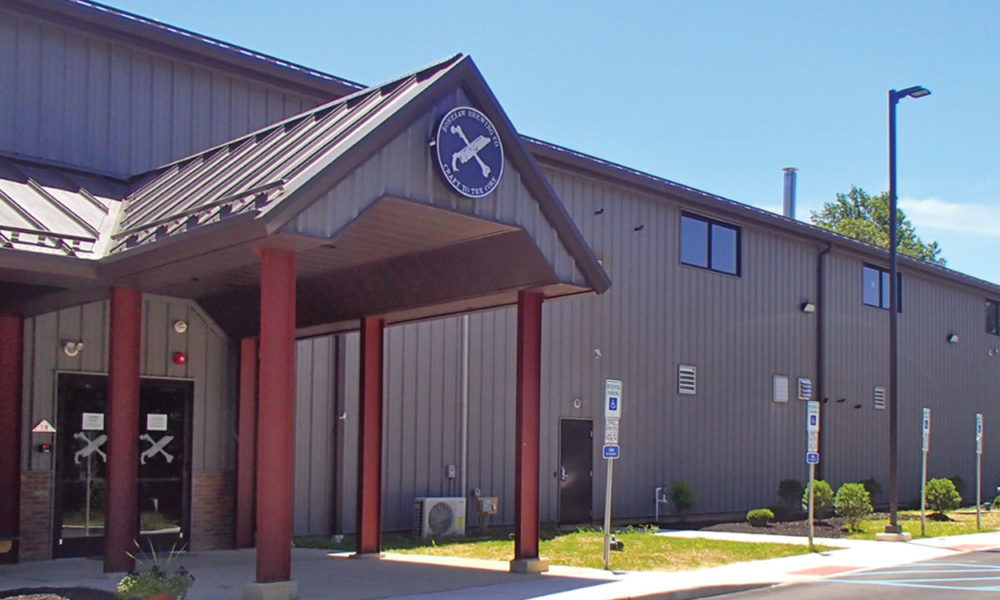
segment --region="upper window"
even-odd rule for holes
[[[986,332],[995,335],[1000,335],[1000,301],[990,300],[986,300],[986,309],[985,313],[986,317]]]
[[[681,260],[683,264],[734,275],[740,275],[740,228],[701,217],[685,214],[681,218]]]
[[[888,309],[890,305],[890,271],[867,264],[863,266],[863,304]],[[898,311],[902,313],[902,279],[901,274],[897,273],[897,287]]]

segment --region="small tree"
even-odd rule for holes
[[[943,478],[934,478],[929,481],[926,486],[926,504],[929,509],[943,515],[948,511],[958,508],[961,502],[961,497],[951,479]]]
[[[829,484],[823,480],[814,480],[814,510],[817,517],[822,517],[828,515],[833,505],[833,493]],[[808,511],[809,501],[809,486],[806,485],[802,495],[801,506],[804,511]]]
[[[849,531],[856,531],[861,521],[874,511],[870,499],[870,495],[862,483],[845,483],[838,489],[834,502],[835,510],[837,515],[846,519]]]
[[[674,505],[675,509],[678,513],[683,513],[691,511],[694,507],[696,503],[696,496],[690,483],[685,480],[676,479],[671,481],[671,487],[670,498]]]

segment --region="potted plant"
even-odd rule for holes
[[[124,600],[183,600],[195,579],[183,566],[174,568],[173,563],[181,551],[173,547],[165,559],[158,555],[151,541],[150,543],[150,559],[146,562],[134,555],[129,554],[137,563],[136,569],[122,577],[117,586],[117,595]]]

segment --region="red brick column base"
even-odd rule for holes
[[[23,472],[21,478],[19,554],[20,562],[46,560],[51,559],[52,536],[51,522],[53,487],[53,473],[45,471]]]
[[[228,549],[233,547],[234,523],[234,507],[235,481],[233,472],[217,471],[195,471],[192,475],[191,518],[191,531],[190,550]]]

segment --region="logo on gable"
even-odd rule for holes
[[[438,166],[447,182],[459,193],[470,198],[481,198],[492,192],[499,183],[504,168],[504,160],[502,144],[494,126],[484,114],[471,107],[457,107],[448,112],[441,120],[436,132],[435,147]]]

